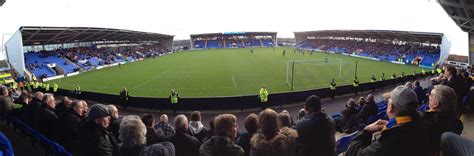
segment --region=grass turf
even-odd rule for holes
[[[131,96],[164,97],[168,97],[171,89],[176,89],[181,97],[204,97],[250,95],[256,95],[261,85],[265,84],[270,93],[292,91],[286,82],[286,70],[288,60],[323,60],[326,56],[330,60],[339,59],[349,63],[343,65],[344,80],[338,79],[339,63],[304,65],[295,66],[295,90],[301,90],[315,88],[328,87],[331,78],[336,78],[338,85],[352,83],[355,61],[358,61],[357,75],[360,82],[370,82],[370,77],[373,73],[379,80],[381,72],[385,72],[385,76],[388,80],[392,72],[398,75],[404,71],[407,76],[415,71],[420,72],[421,68],[413,66],[395,64],[358,58],[336,54],[326,54],[319,52],[310,55],[307,51],[304,55],[300,53],[294,53],[292,49],[287,49],[286,56],[282,56],[283,48],[255,48],[253,54],[247,49],[216,49],[181,52],[169,55],[122,65],[121,69],[117,66],[83,73],[79,75],[52,81],[50,83],[58,83],[61,88],[72,89],[78,84],[81,86],[82,90],[105,93],[118,94],[123,87],[127,87]]]

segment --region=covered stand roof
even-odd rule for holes
[[[204,37],[208,37],[225,36],[241,36],[258,35],[275,35],[278,33],[276,32],[225,32],[223,33],[213,33],[195,34],[190,34],[191,38]]]
[[[461,29],[466,32],[474,32],[474,2],[470,0],[439,0],[439,2],[442,7],[446,12]]]
[[[23,26],[19,29],[21,32],[24,46],[42,44],[40,45],[49,44],[56,44],[78,42],[103,41],[105,40],[110,41],[128,41],[132,42],[141,41],[154,41],[173,38],[173,35],[168,35],[156,33],[144,32],[121,29],[102,28],[88,27],[45,27],[27,26]]]
[[[406,31],[379,30],[378,30],[324,30],[320,31],[295,32],[295,35],[305,35],[309,36],[310,35],[316,37],[344,37],[363,38],[367,38],[387,40],[392,40],[407,41],[425,43],[433,43],[440,44],[442,39],[443,34],[441,33],[416,32]]]

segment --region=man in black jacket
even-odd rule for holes
[[[389,118],[389,121],[379,120],[365,127],[363,131],[356,135],[352,141],[347,152],[347,156],[383,155],[388,156],[424,156],[429,155],[428,147],[429,143],[427,134],[422,122],[424,122],[418,117],[417,110],[417,98],[415,93],[410,89],[404,86],[399,86],[390,93],[390,98],[387,107],[387,114]],[[381,136],[376,141],[372,141],[372,134],[381,130]]]
[[[457,75],[457,71],[455,67],[453,66],[448,66],[444,74],[445,80],[440,84],[448,86],[452,88],[453,88],[456,93],[458,101],[457,102],[456,112],[457,112],[459,118],[463,110],[462,107],[462,101],[465,95],[466,95],[465,88],[464,80],[460,77]]]
[[[43,103],[35,116],[35,125],[37,125],[40,132],[47,137],[51,139],[53,137],[54,123],[55,123],[57,118],[58,118],[57,114],[54,111],[56,106],[56,102],[54,96],[51,94],[45,94],[43,97]]]
[[[60,115],[57,121],[56,128],[56,133],[55,137],[56,141],[65,147],[68,151],[72,153],[76,153],[76,147],[74,146],[74,142],[75,142],[78,136],[78,126],[85,117],[85,109],[87,104],[85,101],[79,100],[73,102],[71,108],[67,110],[66,111],[66,112]]]
[[[199,156],[199,149],[201,144],[199,140],[195,137],[192,136],[188,134],[188,127],[189,127],[187,118],[183,115],[177,115],[174,120],[174,124],[177,132],[166,140],[174,144],[176,151],[176,156]]]
[[[447,86],[441,85],[435,85],[429,96],[429,111],[425,112],[424,113],[425,126],[428,131],[430,142],[430,152],[433,152],[433,154],[440,152],[440,140],[442,133],[447,132],[452,132],[461,135],[463,128],[463,124],[456,116],[455,110],[457,101],[457,97],[453,89]]]
[[[42,92],[36,92],[34,96],[34,97],[29,105],[27,105],[23,112],[23,120],[33,128],[37,128],[37,127],[34,122],[36,112],[38,111],[42,104],[42,100],[44,95]]]
[[[304,108],[307,113],[296,125],[295,128],[298,133],[298,138],[296,139],[297,147],[297,156],[326,155],[330,156],[335,155],[335,123],[333,119],[322,111],[321,100],[318,96],[312,95],[306,99]]]
[[[83,156],[116,156],[117,154],[118,147],[113,135],[107,129],[110,123],[110,115],[108,110],[106,106],[102,104],[96,104],[91,107],[89,112],[88,117],[80,124],[77,143],[77,154],[74,155]]]
[[[362,123],[365,124],[371,124],[367,122],[370,116],[373,116],[378,114],[378,108],[374,100],[374,96],[371,94],[370,93],[367,97],[367,101],[369,101],[362,107],[360,112],[359,115],[358,115],[361,120]]]

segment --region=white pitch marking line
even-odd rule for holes
[[[235,88],[237,88],[237,87],[234,75],[232,75],[232,77],[233,83]]]

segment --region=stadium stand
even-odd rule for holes
[[[270,47],[276,44],[276,32],[224,32],[226,33],[221,33],[199,34],[191,35],[192,48],[202,49],[207,48],[213,49],[211,48],[233,48],[256,47]]]
[[[437,63],[440,56],[441,34],[431,33],[406,32],[388,31],[379,31],[375,30],[371,31],[367,30],[352,31],[335,30],[333,31],[296,32],[295,34],[297,41],[296,47],[298,48],[320,50],[338,53],[342,53],[378,59],[382,61],[393,62],[391,61],[402,62],[408,64],[418,65],[428,67],[432,67]],[[400,36],[407,35],[408,34],[414,37],[411,38],[404,38]]]
[[[95,67],[103,65],[125,62],[131,62],[136,60],[160,55],[169,52],[163,45],[158,44],[156,45],[147,45],[119,47],[99,48],[72,48],[47,51],[33,52],[25,53],[25,60],[27,69],[29,70],[38,77],[44,76],[45,77],[50,77],[60,75],[55,70],[47,66],[49,64],[55,64],[65,70],[65,74],[71,73],[81,70],[79,69],[89,70]]]

